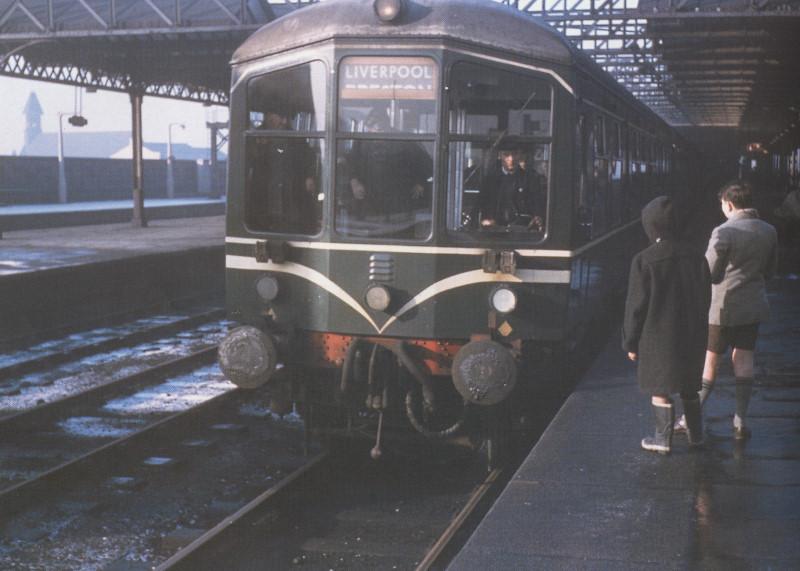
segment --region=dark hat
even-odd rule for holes
[[[666,239],[675,237],[675,223],[673,209],[673,204],[670,198],[666,196],[659,196],[648,203],[642,210],[642,224],[647,235],[650,241],[654,242],[658,239]]]

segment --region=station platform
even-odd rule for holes
[[[0,243],[0,345],[23,343],[75,328],[115,323],[117,319],[143,312],[163,310],[196,300],[216,298],[220,303],[224,290],[224,249],[225,221],[223,215],[209,217],[150,220],[146,228],[135,228],[128,222],[121,223],[7,231]]]
[[[132,200],[81,202],[58,204],[0,205],[0,236],[7,232],[18,230],[72,226],[80,225],[120,223],[130,221],[132,216],[133,204]],[[158,199],[145,199],[145,216],[147,220],[169,219],[221,215],[225,213],[225,198],[192,197],[192,198]]]
[[[225,224],[223,215],[200,217],[150,220],[146,228],[135,228],[128,222],[22,230],[6,232],[0,245],[0,277],[13,274],[94,263],[153,254],[160,254],[200,248],[224,248]]]
[[[773,319],[761,326],[756,356],[756,382],[748,416],[753,438],[743,442],[733,440],[734,383],[728,357],[704,411],[706,443],[702,449],[689,450],[684,434],[674,436],[672,454],[666,457],[640,449],[641,437],[652,434],[653,422],[648,398],[639,391],[635,378],[635,367],[621,350],[619,337],[615,335],[558,413],[465,546],[448,567],[448,571],[519,570],[763,569],[776,570],[800,569],[800,321],[800,280],[778,277],[768,285]]]

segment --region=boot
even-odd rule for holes
[[[703,444],[704,440],[701,403],[698,396],[688,399],[682,397],[682,402],[685,413],[685,419],[688,442],[690,446],[698,446]]]
[[[752,392],[753,382],[753,378],[735,378],[736,411],[733,422],[734,428],[734,438],[737,440],[745,440],[751,436],[751,431],[746,427],[744,422]]]
[[[673,431],[674,415],[673,403],[671,401],[665,404],[659,404],[651,403],[655,418],[655,433],[653,437],[646,437],[640,442],[643,449],[656,452],[660,454],[669,454],[671,450],[671,443]]]
[[[706,379],[702,379],[701,389],[698,394],[701,409],[712,391],[714,387],[714,382]],[[681,415],[674,424],[674,433],[685,433],[687,429],[687,424],[685,415]]]

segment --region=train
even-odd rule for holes
[[[226,236],[226,302],[230,318],[239,324],[219,346],[219,366],[240,387],[268,387],[283,403],[290,403],[322,431],[365,434],[377,441],[372,455],[379,456],[382,431],[395,430],[437,441],[464,440],[464,431],[496,460],[508,433],[500,430],[541,384],[563,382],[534,375],[536,361],[570,347],[612,296],[623,290],[631,257],[644,243],[639,221],[641,206],[658,194],[669,193],[682,164],[681,137],[557,31],[518,10],[487,0],[331,0],[301,8],[260,28],[235,51],[232,60]]]

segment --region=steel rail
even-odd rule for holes
[[[214,309],[173,322],[160,325],[140,331],[136,331],[131,333],[96,343],[78,346],[59,352],[45,354],[5,366],[0,367],[0,381],[8,379],[14,376],[26,374],[91,355],[124,347],[131,344],[149,341],[163,335],[167,335],[180,330],[223,318],[225,314],[224,309]]]
[[[6,521],[36,501],[41,501],[55,490],[59,492],[88,478],[98,478],[98,470],[105,466],[119,466],[121,455],[128,452],[128,448],[142,444],[160,431],[166,431],[172,437],[184,430],[191,432],[196,429],[196,415],[212,412],[214,408],[225,404],[240,393],[241,389],[236,389],[216,396],[194,407],[170,415],[133,433],[117,439],[89,452],[44,472],[35,477],[0,491],[0,521]]]
[[[498,482],[503,472],[502,467],[491,471],[486,478],[473,492],[467,502],[431,547],[414,571],[427,571],[435,566],[439,568],[440,559],[445,551],[450,545],[454,537],[463,527],[466,522],[475,512],[478,507]]]
[[[204,559],[204,553],[215,546],[219,542],[224,542],[232,534],[236,535],[237,531],[259,517],[275,499],[298,482],[311,471],[323,467],[329,458],[329,452],[323,451],[314,456],[304,465],[276,484],[265,491],[233,514],[229,516],[158,566],[154,571],[176,571],[182,569],[191,571],[198,568],[198,563]]]
[[[138,372],[90,388],[58,400],[47,403],[0,418],[0,429],[6,434],[18,433],[30,427],[38,427],[64,414],[67,408],[74,405],[90,406],[114,394],[131,391],[160,381],[164,376],[173,374],[196,365],[212,363],[216,357],[217,347],[214,345],[181,357],[167,361]]]

